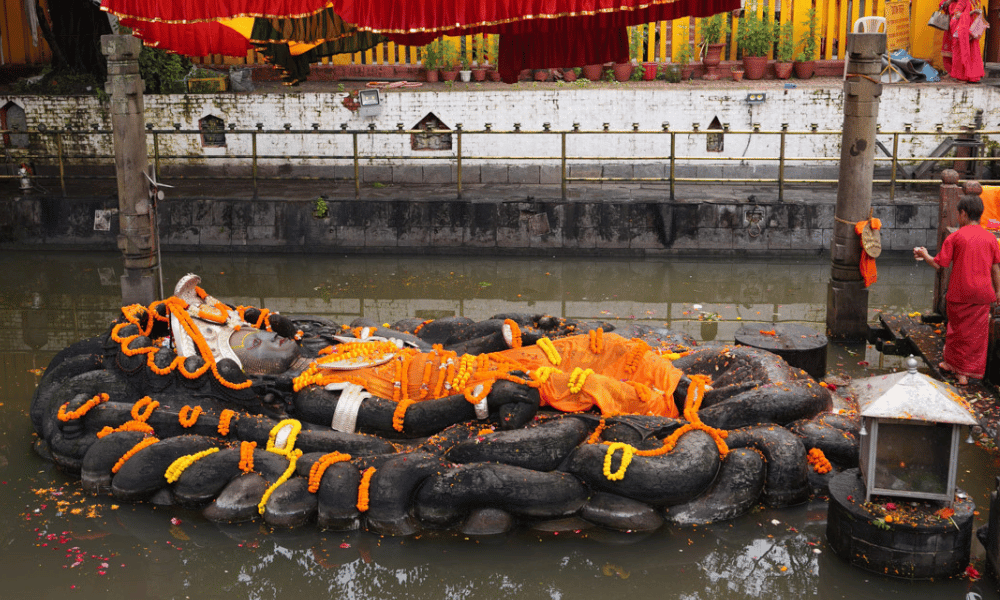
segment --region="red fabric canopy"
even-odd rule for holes
[[[329,6],[328,0],[102,0],[101,9],[122,18],[133,18],[145,21],[155,21],[167,23],[186,23],[212,21],[220,18],[245,17],[301,17],[311,15]]]
[[[167,23],[124,18],[119,20],[123,26],[131,28],[134,36],[142,40],[146,45],[188,56],[205,56],[216,54],[228,56],[245,57],[248,51],[253,47],[246,37],[242,36],[231,28],[215,22]]]

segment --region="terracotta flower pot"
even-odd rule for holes
[[[497,69],[493,68],[488,71],[488,77],[491,82],[501,82],[501,75]]]
[[[544,82],[549,80],[550,73],[548,69],[538,69],[534,71],[533,77],[535,81]]]
[[[426,72],[426,82],[439,82],[439,69],[428,69]]]
[[[454,82],[457,78],[459,73],[458,69],[441,69],[441,77],[443,81],[448,82]]]
[[[744,71],[742,69],[736,70],[738,69],[734,69],[731,71],[732,75],[732,79],[735,81],[742,81],[744,75]]]
[[[746,80],[758,80],[763,78],[766,72],[768,60],[766,56],[762,57],[744,56],[743,62]]]
[[[486,67],[478,67],[473,70],[472,74],[475,81],[480,82],[485,81],[486,77]]]
[[[582,76],[591,81],[600,81],[602,78],[604,66],[600,64],[594,64],[590,65],[582,66]]]
[[[658,64],[651,62],[647,62],[642,65],[644,70],[643,73],[643,80],[650,81],[655,80],[657,75],[658,69]]]
[[[774,64],[775,74],[778,79],[786,79],[790,78],[793,68],[793,62],[775,62]]]
[[[794,62],[794,68],[795,76],[800,79],[808,79],[812,77],[815,71],[815,61],[803,61],[801,62]]]
[[[691,65],[685,65],[681,67],[681,81],[687,81],[691,79],[695,68]]]
[[[563,80],[567,82],[572,82],[576,81],[577,77],[575,70],[571,68],[563,70]]]
[[[625,63],[614,63],[613,69],[615,80],[619,82],[624,82],[630,80],[631,77],[634,70],[634,66],[630,61]]]

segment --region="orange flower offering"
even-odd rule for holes
[[[830,472],[832,470],[832,466],[821,449],[817,448],[811,448],[807,455],[807,461],[816,473],[823,474]]]

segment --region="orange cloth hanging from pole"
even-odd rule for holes
[[[859,269],[861,274],[865,282],[865,287],[869,287],[877,281],[877,271],[875,258],[869,255],[865,250],[862,243],[862,248]],[[856,234],[860,236],[866,224],[870,222],[872,230],[881,230],[881,221],[875,217],[869,220],[863,220],[856,223],[855,228]]]

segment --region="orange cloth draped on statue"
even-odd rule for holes
[[[371,342],[350,343],[341,345],[339,353],[320,358],[295,380],[296,392],[306,386],[345,382],[357,384],[375,396],[397,401],[421,401],[464,393],[471,403],[486,397],[494,382],[501,379],[519,380],[519,375],[510,375],[511,371],[519,371],[528,375],[526,382],[539,389],[542,405],[566,412],[585,411],[597,406],[604,415],[637,414],[677,417],[679,413],[673,400],[673,393],[683,373],[666,358],[653,350],[645,342],[635,339],[631,340],[609,333],[595,336],[581,335],[541,341],[536,345],[476,356],[462,355],[436,348],[430,352],[383,347],[382,357],[393,354],[391,359],[377,366],[360,368],[324,368],[323,364],[334,365],[354,349],[360,350]]]
[[[1000,186],[994,186],[984,185],[980,197],[983,203],[984,211],[980,220],[980,225],[988,230],[995,231],[1000,231]]]

